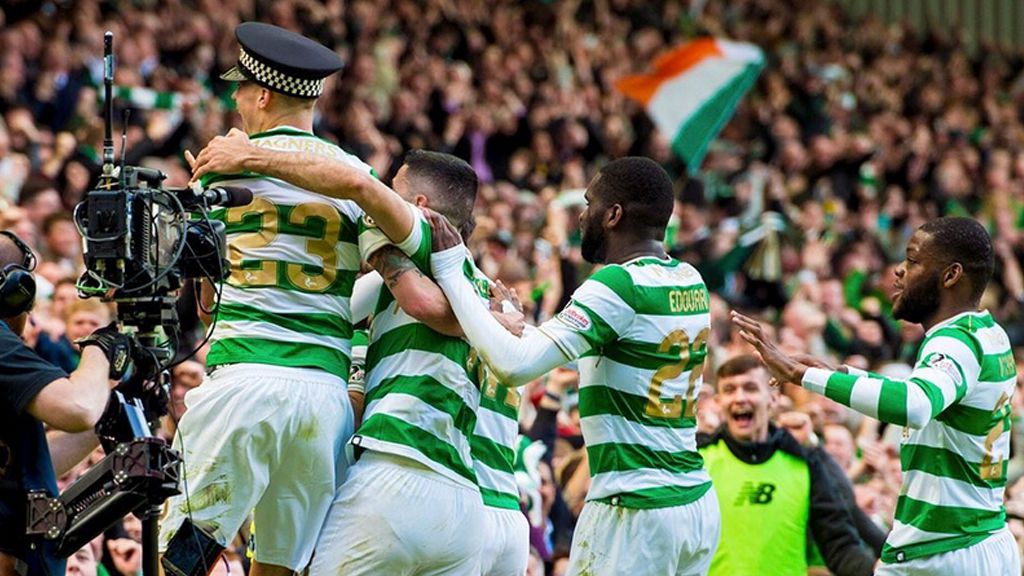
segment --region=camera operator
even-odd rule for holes
[[[31,273],[36,261],[29,248],[12,233],[0,231],[0,576],[64,575],[64,561],[44,552],[31,550],[25,536],[26,493],[30,490],[44,489],[53,495],[57,495],[56,478],[85,458],[99,443],[92,429],[104,412],[112,387],[127,369],[130,362],[129,338],[117,332],[113,325],[99,329],[80,343],[83,349],[80,364],[71,375],[39,358],[18,336],[23,332],[34,297],[35,283]],[[118,369],[111,369],[111,358],[117,358]],[[55,430],[45,435],[43,423]]]

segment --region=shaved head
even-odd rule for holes
[[[13,264],[21,264],[25,261],[25,256],[22,251],[18,246],[11,238],[4,234],[0,234],[0,268]]]
[[[31,307],[35,292],[35,283],[30,274],[27,279],[24,278],[15,285],[12,293],[8,294],[4,309],[13,312],[17,310],[22,311],[13,316],[0,319],[6,323],[14,333],[19,335],[23,333],[28,316],[27,311]],[[0,270],[10,265],[26,265],[26,255],[16,241],[10,237],[6,233],[0,233]],[[33,264],[29,266],[34,268],[34,256],[31,261]]]

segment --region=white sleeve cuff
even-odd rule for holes
[[[866,371],[844,364],[847,371],[846,373],[852,376],[859,377],[864,377],[870,374]]]
[[[806,389],[815,393],[824,395],[827,387],[828,380],[832,372],[828,370],[819,368],[808,368],[805,372],[801,384]]]
[[[406,207],[412,216],[412,227],[408,236],[395,245],[407,255],[411,257],[417,252],[423,239],[423,233],[421,225],[422,216],[414,205],[406,203]]]
[[[358,242],[360,255],[363,260],[370,261],[373,255],[382,248],[389,245],[393,245],[392,241],[378,228],[368,228],[359,234]]]

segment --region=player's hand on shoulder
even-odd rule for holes
[[[509,332],[518,337],[523,335],[525,327],[525,318],[522,305],[515,290],[505,286],[501,281],[491,283],[491,292],[490,307],[493,315]]]
[[[523,312],[523,307],[521,302],[515,289],[507,287],[500,280],[490,284],[490,307],[492,311],[503,312],[510,312],[514,311]]]
[[[440,252],[456,246],[462,243],[462,239],[455,227],[442,215],[434,211],[427,208],[421,208],[425,218],[432,229],[432,250],[435,252]]]
[[[196,182],[203,176],[210,173],[229,174],[245,172],[245,163],[253,147],[248,136],[242,131],[236,128],[232,128],[227,135],[215,137],[195,158],[190,152],[186,151],[186,157],[192,169],[192,181]]]
[[[506,330],[517,337],[521,337],[524,332],[525,326],[525,317],[522,312],[515,311],[505,313],[493,311],[491,313]]]

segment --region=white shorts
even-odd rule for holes
[[[406,576],[421,575],[480,576],[480,554],[484,539],[484,508],[479,491],[454,481],[410,459],[368,450],[351,468],[347,480],[339,489],[322,530],[310,570],[310,576]]]
[[[1021,564],[1020,553],[1013,535],[1008,529],[1004,529],[969,547],[895,564],[881,564],[875,572],[875,576],[944,576],[948,575],[965,576],[1021,576]]]
[[[254,554],[257,561],[299,570],[308,564],[319,532],[338,486],[343,481],[347,464],[343,448],[353,432],[353,416],[344,381],[321,370],[238,363],[216,369],[201,385],[185,394],[186,412],[179,424],[173,445],[183,456],[182,493],[166,501],[160,536],[161,555],[186,517],[211,532],[221,545],[228,545],[252,512],[259,536]]]
[[[484,511],[485,538],[481,555],[481,575],[486,576],[523,576],[526,572],[529,555],[529,524],[524,512],[517,510],[496,508],[485,506]]]
[[[641,576],[686,576],[707,574],[719,540],[720,528],[720,514],[716,495],[712,487],[705,495],[690,504],[674,507],[651,509],[632,509],[587,501],[576,525],[570,555],[569,575],[616,576],[620,575]]]

